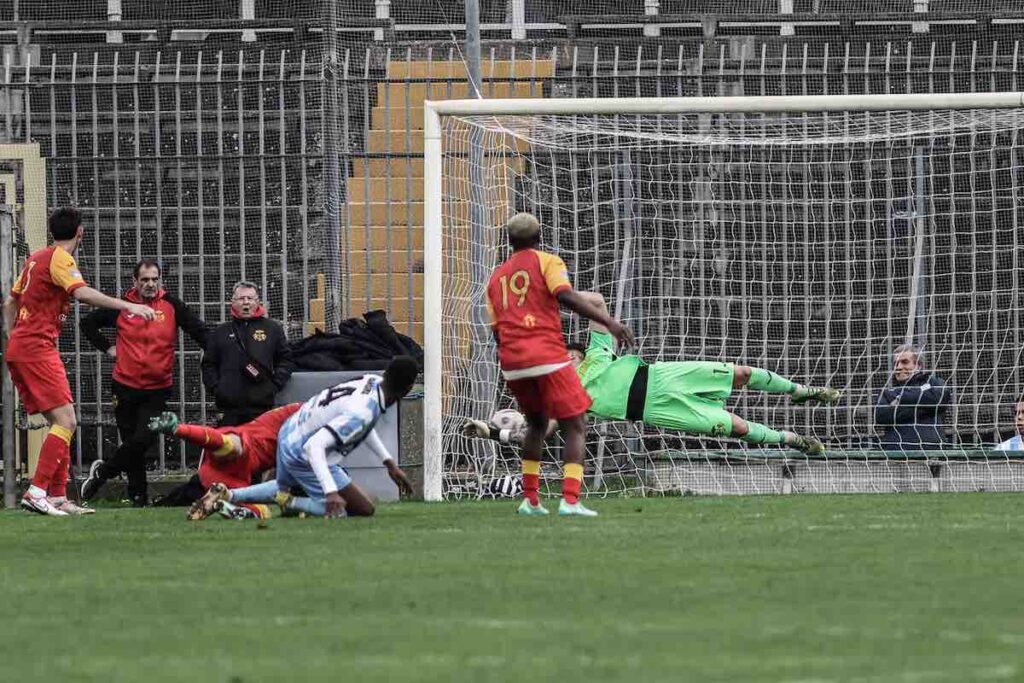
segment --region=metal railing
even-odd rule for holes
[[[455,76],[392,77],[380,96],[390,65],[460,60],[454,45],[378,43],[349,37],[341,42],[336,67],[327,69],[321,35],[307,28],[308,45],[300,36],[238,45],[122,44],[71,51],[59,46],[5,51],[0,131],[7,142],[39,141],[46,157],[50,206],[73,202],[85,209],[88,235],[79,258],[90,283],[109,293],[125,290],[136,257],[156,255],[165,261],[169,287],[213,323],[224,319],[229,283],[242,276],[258,281],[268,293],[271,316],[285,320],[293,337],[301,334],[316,273],[322,272],[327,221],[336,214],[345,251],[337,283],[346,316],[382,302],[390,311],[401,311],[400,332],[416,332],[420,305],[417,279],[420,266],[414,195],[422,181],[413,140],[419,136],[413,94],[422,89],[439,99],[466,80]],[[502,84],[520,83],[544,97],[885,93],[1020,90],[1022,60],[1020,40],[1000,34],[996,39],[966,41],[918,35],[895,40],[871,39],[832,41],[801,37],[640,38],[617,42],[589,41],[484,42],[482,54],[485,97]],[[108,405],[110,364],[87,347],[74,320],[60,342],[83,422],[74,454],[79,468],[117,444]],[[338,159],[343,194],[351,178],[375,179],[390,209],[381,225],[353,216],[338,197],[326,197],[325,165]],[[210,416],[208,398],[199,383],[199,351],[183,339],[175,371],[174,405],[185,420],[207,421]],[[366,248],[372,227],[389,228],[375,247],[386,266],[379,281],[369,276],[354,286],[354,261],[370,262]],[[526,64],[526,73],[553,60],[553,77],[490,76],[489,64]],[[159,471],[185,469],[197,454],[177,444],[160,450]],[[337,150],[325,150],[325,135],[332,126],[337,134]],[[391,147],[369,152],[369,140],[383,136]],[[337,84],[338,102],[327,101],[327,79]],[[384,163],[388,173],[368,173],[372,160]]]
[[[708,38],[728,34],[848,36],[855,32],[915,34],[933,31],[993,30],[1001,26],[1019,26],[1024,20],[1019,4],[1010,0],[746,0],[725,1],[633,0],[625,1],[599,0],[586,4],[587,14],[571,11],[577,8],[548,0],[483,0],[480,4],[482,32],[489,38],[514,40],[601,37],[622,40],[631,36],[694,35]],[[388,43],[397,40],[442,40],[465,33],[464,3],[445,0],[425,5],[414,0],[377,0],[373,2],[325,3],[321,0],[298,0],[257,5],[251,0],[239,2],[233,16],[218,4],[177,12],[135,9],[126,14],[120,0],[81,2],[79,8],[57,8],[40,0],[22,0],[6,7],[0,4],[0,41],[27,42],[59,41],[123,43],[137,41],[240,41],[244,43],[289,38],[302,43],[328,30],[326,6],[336,6],[339,18],[337,30],[348,36]]]

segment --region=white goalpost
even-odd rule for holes
[[[514,452],[507,446],[461,436],[459,426],[468,417],[486,420],[495,409],[508,407],[482,305],[487,275],[507,254],[501,228],[519,210],[537,214],[544,228],[542,247],[563,256],[575,288],[600,291],[613,311],[637,331],[639,354],[649,361],[719,360],[766,368],[799,382],[838,386],[846,396],[836,409],[795,407],[774,395],[735,391],[728,408],[748,419],[817,436],[830,450],[823,459],[619,422],[590,422],[586,484],[590,495],[1024,489],[1024,461],[991,448],[1013,432],[1013,405],[1024,387],[1018,367],[1024,336],[1024,309],[1018,300],[1024,260],[1024,93],[666,98],[457,100],[424,102],[424,499],[431,501],[479,495],[488,480],[518,471]],[[937,422],[943,445],[895,453],[877,438],[890,426],[878,409],[880,392],[890,386],[892,350],[904,343],[922,349],[926,370],[949,384],[951,400],[932,411],[914,408],[914,420]],[[566,335],[585,339],[586,325],[564,314]]]

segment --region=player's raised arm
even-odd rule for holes
[[[95,306],[123,311],[138,315],[146,320],[155,320],[155,311],[150,307],[105,295],[86,284],[71,253],[75,249],[73,245],[70,249],[61,249],[55,251],[51,260],[49,270],[54,284],[62,288],[68,295],[81,302]],[[79,228],[75,242],[81,239],[81,228]]]
[[[593,297],[593,292],[580,292],[570,289],[563,289],[556,295],[558,300],[562,305],[576,313],[592,321],[594,330],[602,332],[606,331],[611,334],[624,346],[631,346],[635,344],[635,337],[629,328],[610,316],[604,303],[603,298],[597,295],[600,299],[599,304]]]
[[[88,286],[83,286],[74,290],[72,295],[76,300],[93,306],[125,311],[139,316],[147,320],[153,320],[156,312],[150,307],[111,297],[104,294]]]
[[[599,308],[606,315],[610,315],[604,297],[599,292],[583,291],[578,291],[579,296],[590,302]],[[591,319],[590,330],[598,333],[609,334],[608,328],[597,320]]]
[[[629,328],[610,316],[599,294],[575,292],[568,278],[567,268],[563,260],[556,255],[538,251],[538,256],[545,286],[561,305],[592,321],[597,323],[610,333],[623,345],[631,346],[636,342],[633,333]],[[509,221],[508,229],[510,237],[527,244],[531,239],[535,244],[539,242],[540,228],[537,219],[529,214],[519,214]],[[525,287],[516,288],[514,276],[508,286],[512,294],[528,291],[529,279],[525,279]]]

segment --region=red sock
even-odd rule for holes
[[[582,465],[571,463],[566,463],[563,469],[563,497],[567,503],[574,504],[578,502],[581,486],[583,471]]]
[[[179,424],[176,430],[176,436],[184,440],[194,444],[206,450],[216,451],[220,449],[224,446],[224,435],[215,429],[201,425],[185,424]]]
[[[70,450],[69,446],[65,445],[57,470],[51,481],[48,493],[50,497],[59,498],[66,498],[69,475],[70,459]]]
[[[58,425],[53,425],[45,438],[40,450],[35,472],[32,481],[32,485],[49,492],[63,472],[63,482],[62,486],[66,491],[66,463],[62,463],[62,458],[70,459],[70,452],[69,447],[72,435],[70,431]]]
[[[530,502],[530,504],[535,506],[539,504],[540,462],[535,460],[528,460],[524,459],[522,462],[522,481],[524,498]]]

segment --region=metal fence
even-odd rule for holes
[[[58,45],[22,46],[4,51],[2,139],[10,142],[39,141],[48,160],[49,204],[77,203],[87,211],[87,238],[79,258],[89,282],[108,293],[125,290],[135,258],[154,255],[164,262],[168,286],[213,323],[224,319],[229,285],[241,276],[263,285],[271,316],[286,321],[292,337],[301,335],[317,273],[326,272],[341,293],[340,315],[356,315],[370,307],[387,307],[401,331],[417,335],[421,321],[421,230],[417,224],[422,172],[417,98],[457,95],[466,79],[454,72],[421,73],[416,63],[460,61],[456,44],[374,41],[371,32],[341,39],[336,60],[329,59],[321,34],[265,39],[253,44],[124,44],[72,49]],[[1023,57],[1016,25],[1005,25],[976,40],[925,35],[836,41],[796,36],[675,37],[484,42],[484,96],[500,96],[521,86],[533,96],[556,97],[979,91],[1019,89]],[[88,348],[73,321],[60,342],[84,425],[75,444],[79,467],[117,444],[108,409],[109,363]],[[199,351],[184,339],[175,372],[175,405],[185,419],[203,421],[211,417],[198,372]],[[195,454],[169,444],[159,457],[160,470],[186,468]],[[367,197],[371,187],[388,211],[356,210],[357,191]],[[329,263],[332,223],[342,245],[341,268]],[[554,62],[553,74],[540,76],[541,64]],[[330,174],[337,169],[337,191],[332,190]]]
[[[4,64],[6,108],[2,131],[7,142],[37,141],[47,161],[48,200],[51,205],[75,204],[84,210],[86,237],[77,257],[90,285],[109,293],[122,293],[130,286],[132,265],[141,257],[156,258],[163,266],[166,287],[195,309],[211,325],[225,320],[231,283],[243,278],[260,284],[270,316],[284,321],[292,337],[301,336],[317,273],[327,272],[323,205],[323,82],[320,55],[313,50],[216,50],[51,52],[38,61],[19,64],[9,60]],[[79,465],[117,445],[109,408],[110,361],[93,350],[73,323],[59,342],[84,427],[75,443]],[[175,370],[176,401],[185,419],[207,421],[207,402],[199,378],[200,350],[184,337]],[[160,469],[185,467],[185,451],[177,446],[159,456]]]

